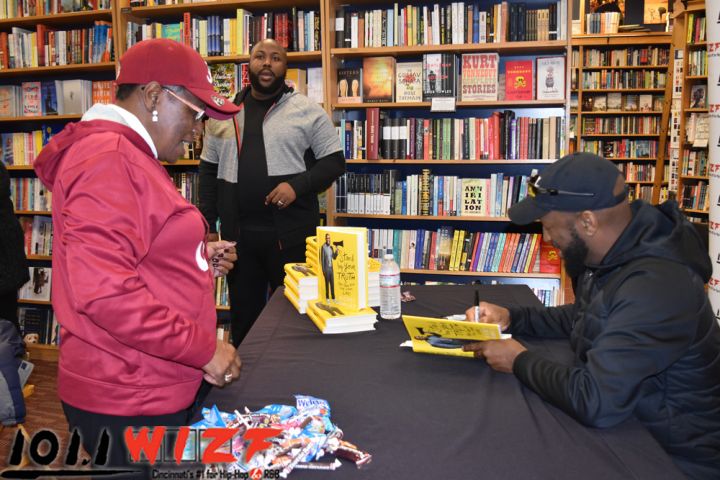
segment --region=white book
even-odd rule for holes
[[[536,61],[536,98],[539,100],[561,100],[565,98],[565,58],[561,56],[555,57],[538,57]]]

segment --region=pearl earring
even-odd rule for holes
[[[158,112],[155,108],[152,112],[152,122],[158,123]]]

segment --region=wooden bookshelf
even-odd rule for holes
[[[671,34],[662,32],[633,32],[608,35],[581,35],[572,37],[572,52],[571,85],[572,93],[576,98],[578,107],[571,110],[573,130],[571,136],[572,148],[579,151],[584,150],[600,154],[617,163],[623,169],[630,168],[629,162],[644,169],[654,170],[652,182],[626,176],[632,198],[643,198],[653,203],[658,203],[666,190],[663,176],[670,110],[668,102],[662,102],[662,110],[656,106],[651,110],[625,109],[625,100],[634,97],[636,102],[641,95],[651,95],[653,103],[659,103],[661,98],[669,98],[672,87],[672,57],[670,46],[672,38]],[[612,122],[615,117],[623,122],[631,122],[633,118],[655,118],[657,130],[650,133],[612,133],[600,130],[584,131],[585,120],[602,124]],[[603,75],[613,75],[612,81],[633,81],[632,75],[640,75],[647,72],[658,81],[665,75],[665,82],[663,87],[639,87],[585,88],[586,72],[588,82],[603,82]],[[654,142],[654,155],[648,147],[649,156],[618,158],[608,154],[612,142],[618,142],[625,139],[635,142]],[[606,102],[609,94],[620,94],[622,108],[612,110],[588,108],[591,103],[585,101],[605,97]],[[655,58],[643,59],[638,53],[635,58],[628,58],[627,52],[649,48],[664,52]],[[610,65],[612,54],[624,65]],[[653,144],[638,143],[641,149]]]

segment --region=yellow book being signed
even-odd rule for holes
[[[437,318],[403,315],[403,322],[410,336],[410,342],[405,342],[400,346],[412,346],[413,352],[468,357],[473,357],[474,352],[466,352],[462,350],[463,345],[474,342],[510,338],[511,335],[502,333],[499,325],[495,324],[470,322]]]

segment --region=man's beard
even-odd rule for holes
[[[589,251],[586,242],[580,238],[576,229],[572,227],[570,232],[572,239],[569,245],[565,248],[561,249],[566,270],[567,273],[570,278],[577,278],[585,271],[586,267],[585,263]]]
[[[268,87],[264,87],[260,82],[259,75],[249,70],[249,77],[250,83],[253,89],[263,94],[269,95],[278,92],[280,88],[285,82],[285,75],[280,76],[276,76],[272,83]]]

